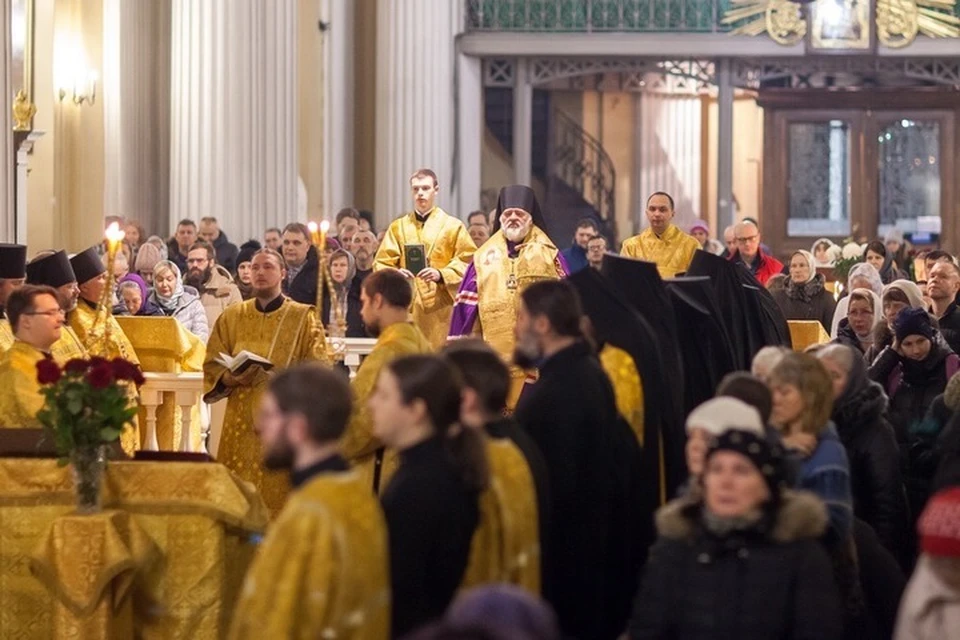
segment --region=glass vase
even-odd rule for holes
[[[96,513],[102,511],[101,494],[101,486],[106,463],[105,447],[100,446],[82,447],[72,452],[70,457],[74,480],[77,512],[87,514]]]

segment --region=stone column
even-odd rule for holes
[[[18,238],[25,238],[26,228],[17,228],[16,213],[14,205],[14,170],[15,156],[11,110],[13,102],[14,91],[11,85],[11,66],[12,62],[11,41],[11,2],[1,2],[0,7],[0,90],[5,98],[0,107],[2,111],[0,118],[0,144],[5,151],[0,162],[0,204],[4,212],[0,228],[0,236],[3,242],[16,242]],[[25,181],[21,188],[26,189]]]
[[[722,59],[717,64],[718,106],[718,147],[717,170],[717,225],[718,235],[728,226],[736,223],[733,199],[733,165],[734,159],[733,144],[734,94],[733,78],[730,59]]]
[[[297,0],[173,0],[172,25],[170,231],[180,219],[216,216],[230,239],[238,244],[249,238],[260,238],[264,229],[298,220],[298,183]]]
[[[451,214],[465,217],[470,211],[458,211],[458,195],[452,187],[457,184],[455,154],[457,108],[455,98],[455,82],[457,59],[455,37],[463,28],[463,2],[451,0],[378,0],[377,29],[376,212],[379,228],[412,208],[408,179],[411,173],[421,167],[432,168],[438,175],[441,188],[438,203]]]
[[[518,184],[530,185],[532,168],[532,125],[533,87],[529,80],[530,62],[523,57],[516,60],[515,70],[513,104],[513,154],[515,179]]]
[[[104,210],[107,214],[120,215],[139,222],[148,233],[164,233],[169,226],[170,148],[170,122],[171,0],[104,0],[104,45],[103,94],[106,126],[104,133],[105,168],[104,183]]]

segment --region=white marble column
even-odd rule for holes
[[[280,226],[298,219],[298,187],[297,0],[173,0],[172,23],[170,230],[180,219],[216,215],[228,236],[238,244],[249,238],[259,238],[266,227]]]
[[[4,150],[0,164],[0,204],[3,208],[3,216],[0,225],[0,238],[5,242],[15,242],[19,236],[25,238],[26,228],[18,229],[14,204],[14,141],[12,131],[12,120],[11,109],[13,102],[14,92],[11,86],[11,66],[12,62],[11,41],[11,2],[5,1],[0,4],[0,90],[5,98],[0,107],[2,111],[0,118],[0,144]],[[26,189],[25,181],[21,188]]]
[[[676,222],[684,228],[701,215],[701,135],[702,127],[700,98],[695,95],[674,95],[651,92],[637,93],[634,113],[635,123],[634,169],[633,205],[636,231],[648,225],[644,212],[647,198],[656,191],[665,191],[673,196],[676,206]]]
[[[438,175],[441,188],[437,203],[451,214],[465,217],[470,211],[457,211],[457,194],[450,189],[457,181],[454,175],[455,138],[456,134],[455,70],[457,63],[455,36],[462,30],[464,3],[458,0],[378,0],[377,29],[376,212],[379,228],[412,207],[408,178],[417,168],[432,168]]]
[[[736,222],[733,198],[733,170],[734,156],[733,147],[734,89],[730,59],[721,59],[717,66],[718,104],[718,147],[717,170],[717,229],[722,230]]]
[[[107,214],[120,215],[139,222],[148,233],[165,233],[169,226],[170,146],[170,120],[171,0],[104,0],[104,57],[102,92],[105,122],[104,133],[105,170],[104,175],[104,210]]]
[[[457,163],[455,172],[457,203],[457,212],[463,217],[480,208],[480,198],[482,187],[482,163],[483,133],[485,128],[482,59],[458,54],[457,101],[457,151]]]
[[[324,147],[321,151],[323,155],[323,194],[311,194],[311,200],[315,202],[322,198],[320,205],[326,217],[332,220],[336,212],[345,207],[354,207],[354,66],[353,62],[354,0],[323,0],[323,20],[328,24],[323,39],[324,45],[318,66],[325,71],[323,110]]]

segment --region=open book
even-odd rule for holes
[[[232,374],[237,375],[244,373],[250,366],[258,366],[262,367],[264,371],[268,371],[274,367],[274,364],[265,358],[243,349],[240,353],[235,356],[231,356],[225,353],[221,352],[215,361],[221,364],[229,370]]]

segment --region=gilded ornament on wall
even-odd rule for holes
[[[875,15],[871,16],[871,0],[820,0],[804,5],[788,0],[731,0],[731,6],[723,17],[722,24],[733,25],[732,35],[758,36],[764,33],[781,45],[795,45],[806,38],[811,50],[863,52],[872,49],[875,30],[876,40],[886,47],[901,48],[910,45],[918,35],[934,38],[960,38],[960,19],[956,11],[957,0],[876,0]]]

